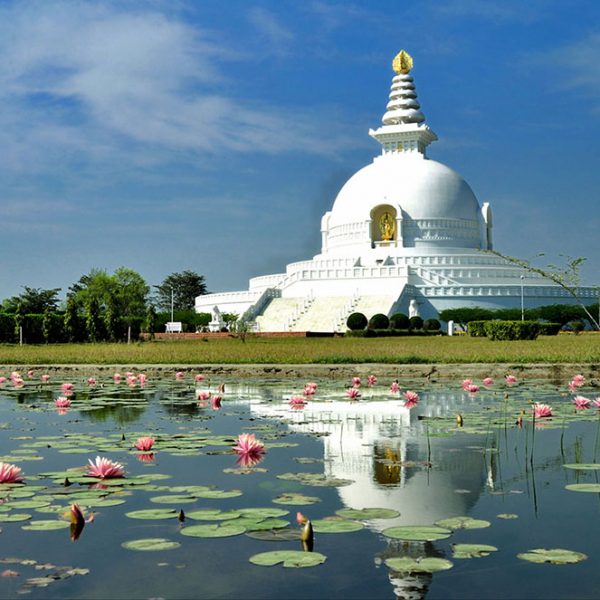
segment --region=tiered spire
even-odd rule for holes
[[[370,130],[370,135],[379,141],[383,147],[383,154],[403,152],[418,152],[424,154],[426,146],[433,141],[438,140],[435,134],[425,123],[425,116],[420,110],[413,78],[409,74],[413,66],[412,57],[402,49],[394,59],[392,65],[396,75],[393,79],[386,111],[382,119],[383,126],[375,131]]]

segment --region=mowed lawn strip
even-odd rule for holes
[[[0,344],[0,364],[219,364],[296,364],[319,363],[327,364],[376,363],[416,364],[443,363],[600,363],[600,334],[589,333],[580,335],[543,336],[534,341],[493,342],[485,338],[457,337],[320,338],[284,337],[260,337],[248,336],[244,342],[236,338],[210,338],[190,340],[126,343],[23,345]]]

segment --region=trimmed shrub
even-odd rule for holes
[[[571,330],[577,334],[584,330],[585,326],[582,320],[576,320],[568,323],[569,326]]]
[[[395,313],[389,318],[390,324],[390,329],[409,329],[409,317],[402,313]]]
[[[346,324],[348,328],[352,331],[356,331],[363,330],[367,327],[368,323],[367,317],[364,314],[356,312],[358,313],[352,313],[348,318]]]
[[[467,327],[467,331],[469,336],[474,337],[486,337],[485,324],[489,321],[482,320],[478,321],[472,321],[468,322]]]
[[[379,313],[372,316],[368,323],[368,329],[387,329],[389,326],[389,319],[386,314]]]
[[[409,330],[421,330],[423,327],[423,323],[424,323],[423,319],[419,316],[414,316],[409,319]]]
[[[532,340],[536,339],[539,333],[539,323],[532,321],[498,321],[489,321],[485,323],[485,331],[488,338],[494,341],[515,340]]]
[[[539,335],[545,335],[549,336],[558,334],[562,327],[562,323],[539,323],[539,329],[540,327]]]
[[[439,331],[441,327],[440,321],[434,318],[430,318],[430,319],[425,320],[423,324],[423,329],[426,331]]]
[[[15,341],[15,328],[14,315],[5,313],[0,313],[0,342],[11,343]]]

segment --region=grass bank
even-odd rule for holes
[[[146,342],[131,344],[66,344],[44,345],[0,345],[0,364],[99,364],[308,364],[312,363],[335,364],[385,363],[389,364],[472,363],[600,363],[600,335],[584,334],[541,337],[534,341],[493,342],[485,338],[455,337],[347,338],[285,338],[248,337],[245,342],[232,338],[216,338],[208,340]]]

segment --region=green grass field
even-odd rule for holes
[[[110,344],[0,345],[0,364],[180,364],[261,363],[296,364],[317,363],[522,363],[600,363],[600,335],[594,334],[541,337],[534,341],[493,342],[485,338],[453,337],[344,338],[288,338],[248,337],[245,342],[234,338],[215,338],[204,340],[147,342],[131,344]]]

